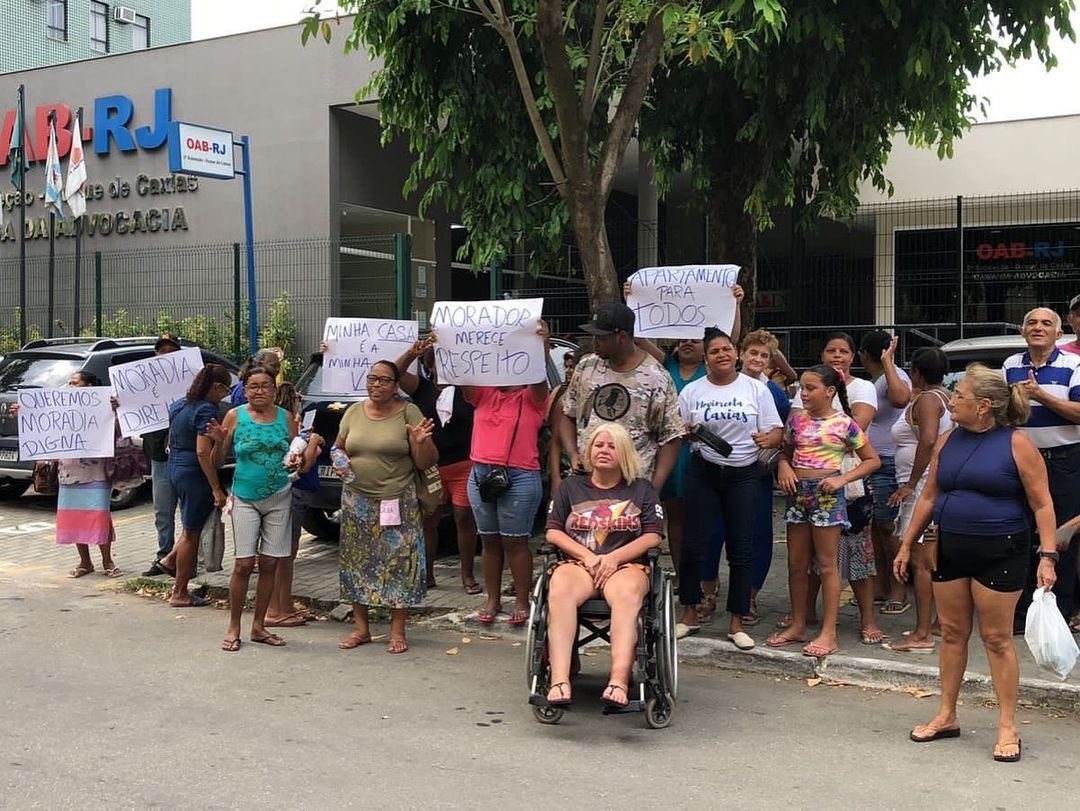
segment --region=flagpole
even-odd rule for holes
[[[80,287],[81,265],[82,216],[75,217],[75,226],[76,230],[74,264],[74,305],[72,334],[78,336],[81,331],[81,321],[80,316],[81,302]],[[79,107],[76,113],[77,128],[81,135],[83,108]]]
[[[19,150],[18,159],[21,163],[19,196],[20,206],[20,274],[19,278],[20,318],[19,326],[20,346],[25,345],[27,338],[27,301],[26,278],[26,188],[25,152],[25,87],[21,83],[18,88],[18,114],[19,132],[14,135],[18,138]]]
[[[54,338],[55,286],[55,212],[50,209],[49,218],[49,250],[47,304],[47,319],[46,338]],[[50,134],[54,132],[56,113],[55,109],[50,112],[47,120],[50,128]]]

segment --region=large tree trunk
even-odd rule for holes
[[[708,226],[708,253],[711,263],[725,263],[738,264],[742,269],[738,280],[745,292],[741,310],[741,318],[743,334],[755,328],[755,302],[757,286],[756,271],[756,254],[758,233],[757,222],[743,210],[749,192],[740,184],[717,183],[711,193],[708,202],[709,221]]]
[[[594,312],[603,303],[622,300],[621,292],[610,248],[605,222],[603,205],[580,205],[572,209],[572,223],[579,252],[581,257],[589,302],[590,311]]]

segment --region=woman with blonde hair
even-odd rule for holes
[[[999,723],[993,757],[998,762],[1018,762],[1023,751],[1015,720],[1019,675],[1012,631],[1014,610],[1025,582],[1031,555],[1029,507],[1040,539],[1037,586],[1049,589],[1055,584],[1055,517],[1042,458],[1030,439],[1015,427],[1028,421],[1031,406],[1021,385],[1010,388],[1001,374],[980,364],[972,364],[957,386],[948,406],[956,427],[938,439],[929,474],[894,562],[894,575],[906,582],[913,542],[937,543],[932,579],[942,636],[940,663],[941,701],[935,717],[910,731],[910,739],[920,743],[961,736],[956,707],[967,659],[968,643],[976,614],[999,706]],[[936,542],[922,534],[932,519],[938,526]]]
[[[627,429],[618,423],[600,423],[592,430],[586,441],[583,460],[587,475],[573,475],[562,481],[548,512],[546,539],[561,551],[563,559],[551,573],[548,594],[548,643],[552,682],[547,698],[552,706],[565,706],[571,703],[570,668],[577,631],[577,609],[586,600],[603,597],[611,608],[611,672],[602,699],[605,704],[619,708],[627,706],[637,634],[637,616],[649,587],[646,551],[661,544],[664,517],[654,488],[640,473],[640,463]]]

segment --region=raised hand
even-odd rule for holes
[[[419,446],[426,442],[431,440],[434,425],[434,421],[430,418],[426,418],[414,425],[406,425],[410,442],[415,446]]]
[[[216,443],[224,442],[228,437],[228,433],[224,427],[215,419],[211,419],[204,434],[206,436]]]

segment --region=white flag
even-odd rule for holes
[[[66,182],[64,190],[64,197],[74,217],[81,217],[86,211],[85,191],[87,177],[79,118],[76,116],[72,133],[72,143],[69,158]]]
[[[55,124],[50,121],[48,153],[45,168],[45,207],[55,213],[58,218],[63,218],[62,199],[63,180],[57,151],[55,135]]]

